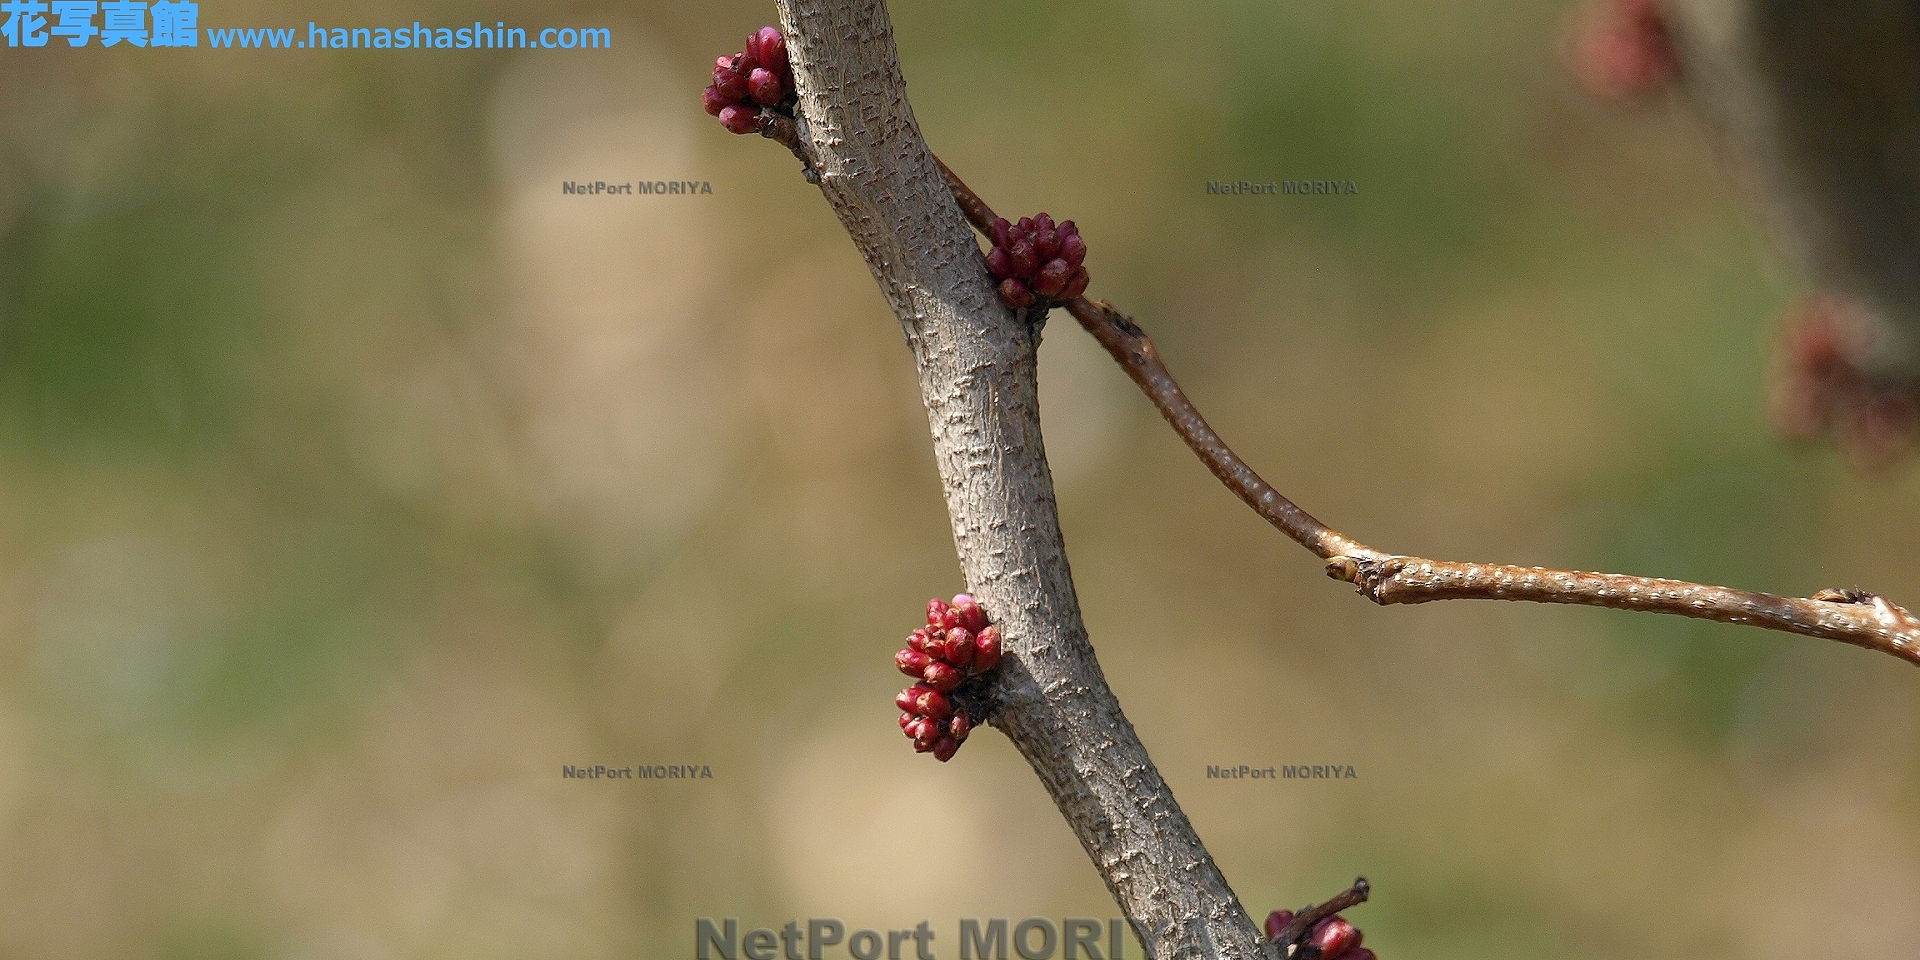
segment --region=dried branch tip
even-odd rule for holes
[[[1362,932],[1338,913],[1366,901],[1370,894],[1370,883],[1361,876],[1349,889],[1320,904],[1307,907],[1297,913],[1285,910],[1274,911],[1266,918],[1265,931],[1267,938],[1279,947],[1281,955],[1289,960],[1376,960],[1374,951],[1361,946]]]

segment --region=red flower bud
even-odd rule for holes
[[[1090,276],[1084,266],[1076,266],[1057,298],[1064,301],[1074,300],[1084,294],[1090,281]]]
[[[900,692],[896,697],[895,703],[901,710],[919,715],[924,713],[918,706],[919,697],[924,693],[928,692],[932,689],[919,682]]]
[[[949,735],[958,741],[964,741],[970,733],[972,726],[971,719],[962,711],[954,715],[949,724]]]
[[[896,666],[902,673],[912,677],[918,677],[923,674],[931,660],[925,653],[908,648],[900,650],[896,655]]]
[[[1010,262],[1015,275],[1021,277],[1031,277],[1040,265],[1035,247],[1030,239],[1023,238],[1015,241],[1009,251]]]
[[[913,742],[913,747],[916,753],[928,753],[932,751],[934,746],[934,741],[921,738],[915,738]]]
[[[1063,234],[1060,243],[1058,255],[1072,265],[1077,266],[1083,262],[1086,256],[1087,248],[1085,241],[1076,234]]]
[[[1013,276],[1011,261],[1006,248],[996,245],[987,255],[987,261],[990,271],[995,278],[1003,280]]]
[[[733,101],[725,96],[712,84],[703,90],[702,97],[703,108],[711,115],[716,117],[724,107],[730,105]]]
[[[1038,259],[1043,262],[1050,260],[1059,254],[1061,239],[1057,231],[1051,230],[1039,232],[1035,238],[1035,247]]]
[[[972,666],[976,673],[983,673],[994,668],[1001,656],[1001,640],[999,628],[994,625],[989,625],[975,638],[975,652]]]
[[[749,91],[748,75],[728,67],[721,67],[714,70],[713,86],[721,96],[730,101],[737,102],[747,98]]]
[[[753,69],[748,80],[748,90],[753,99],[760,104],[767,105],[777,104],[784,96],[783,84],[777,75],[763,67]]]
[[[914,714],[906,712],[902,712],[899,718],[899,724],[903,730],[917,718]]]
[[[989,233],[994,246],[1003,248],[1010,245],[1010,231],[1012,226],[1005,218],[996,218],[991,225]]]
[[[1320,921],[1308,935],[1306,942],[1307,946],[1318,951],[1319,956],[1328,960],[1338,960],[1349,950],[1359,946],[1361,939],[1361,932],[1349,922],[1338,916],[1333,916]]]
[[[1050,216],[1044,212],[1040,212],[1033,219],[1033,225],[1036,233],[1042,233],[1054,231],[1054,223]]]
[[[1076,223],[1071,220],[1067,220],[1060,223],[1056,228],[1061,235],[1063,239],[1069,235],[1078,235],[1078,231]]]
[[[1264,926],[1266,938],[1270,940],[1277,940],[1294,918],[1294,912],[1286,910],[1277,910],[1270,913],[1266,918]]]
[[[987,625],[988,621],[984,611],[970,594],[960,593],[953,598],[952,607],[960,616],[960,626],[972,632],[976,633]]]
[[[1031,234],[1035,225],[1034,218],[1024,217],[1017,222],[1017,225],[1022,234]]]
[[[718,116],[721,123],[728,130],[736,134],[749,134],[758,131],[758,108],[738,105],[724,107]]]
[[[939,692],[951,691],[962,682],[964,676],[958,668],[947,662],[935,660],[927,664],[923,672],[926,684]]]
[[[910,635],[907,642],[909,648],[918,651],[925,652],[929,636],[928,630],[924,627],[915,629]]]
[[[915,701],[915,712],[925,717],[944,719],[953,713],[951,702],[944,693],[929,687],[922,687],[926,691],[918,695]]]
[[[740,52],[733,55],[731,66],[744,76],[760,65],[756,57],[750,52]]]
[[[959,668],[966,668],[972,663],[976,652],[976,641],[974,635],[962,626],[948,631],[943,660]]]
[[[1032,289],[1039,295],[1052,297],[1062,292],[1074,269],[1064,260],[1056,258],[1047,261],[1036,274],[1032,282]]]
[[[930,628],[944,629],[943,620],[949,608],[946,602],[936,598],[929,601],[927,607],[927,623]]]
[[[999,295],[1004,304],[1015,309],[1027,307],[1034,302],[1034,296],[1025,283],[1018,279],[1012,278],[1003,279],[999,287]]]
[[[779,30],[772,26],[764,26],[754,36],[758,42],[757,49],[751,45],[749,49],[762,66],[779,75],[785,75],[789,65],[789,60],[783,37]]]
[[[932,749],[935,758],[943,763],[949,761],[955,754],[959,746],[958,740],[950,736],[943,736],[937,740]]]

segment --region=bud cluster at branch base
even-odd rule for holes
[[[989,623],[986,614],[969,594],[956,594],[950,604],[934,598],[927,606],[927,625],[914,630],[894,660],[899,671],[920,681],[899,693],[895,702],[902,712],[898,721],[906,736],[913,741],[916,752],[932,752],[941,763],[951,759],[976,722],[953,701],[952,694],[965,680],[993,669],[1002,655],[999,629]]]
[[[1676,79],[1680,69],[1662,0],[1611,0],[1577,30],[1572,66],[1578,81],[1591,93],[1610,100],[1623,101],[1646,97]]]
[[[1303,933],[1294,944],[1280,943],[1281,953],[1290,960],[1376,960],[1376,954],[1370,949],[1361,946],[1362,932],[1339,915],[1335,915],[1321,920]],[[1266,939],[1279,941],[1296,916],[1293,911],[1279,910],[1270,913],[1265,922]]]
[[[703,106],[709,114],[717,117],[725,128],[738,135],[758,131],[758,115],[761,107],[790,106],[796,95],[783,36],[777,28],[767,25],[749,36],[745,51],[717,58],[712,84],[702,92]]]
[[[988,264],[993,276],[999,281],[998,291],[1001,301],[1011,308],[1020,309],[1039,302],[1044,310],[1074,300],[1085,292],[1090,277],[1083,263],[1088,249],[1072,220],[1056,225],[1047,213],[1042,212],[1031,218],[1023,218],[1014,224],[998,217],[991,226],[992,248],[988,255]]]

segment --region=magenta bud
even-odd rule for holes
[[[1055,229],[1054,221],[1046,212],[1040,212],[1033,219],[1034,226],[1037,232],[1049,232]]]
[[[777,104],[784,96],[783,84],[777,75],[763,67],[758,67],[753,70],[748,80],[748,90],[753,99],[760,104],[767,105]]]
[[[937,719],[944,719],[953,713],[951,702],[945,693],[924,686],[925,693],[919,694],[915,702],[915,712],[922,716]]]
[[[1035,275],[1032,285],[1034,292],[1043,296],[1052,297],[1062,292],[1074,269],[1066,261],[1056,258],[1047,261]]]
[[[703,107],[709,115],[717,117],[721,110],[730,105],[733,101],[726,97],[713,85],[710,85],[702,91],[702,101]]]
[[[923,674],[926,683],[935,690],[943,693],[952,690],[962,682],[964,675],[960,670],[950,663],[936,660],[928,663],[924,669]]]
[[[994,246],[1003,248],[1010,245],[1010,235],[1011,225],[1005,218],[996,218],[990,226],[989,234]]]
[[[734,54],[731,66],[744,76],[750,74],[751,70],[761,65],[752,52],[748,51]]]
[[[927,607],[927,621],[929,628],[944,629],[943,619],[950,608],[946,602],[936,598],[929,601]]]
[[[1034,303],[1034,297],[1025,283],[1018,279],[1012,278],[1003,279],[999,287],[999,297],[1007,306],[1017,309],[1026,307]]]
[[[1090,276],[1084,266],[1076,266],[1059,295],[1058,299],[1065,301],[1073,300],[1081,296],[1085,291],[1090,281]]]
[[[947,640],[944,651],[946,656],[942,659],[956,667],[964,669],[972,663],[976,652],[976,641],[972,632],[961,627],[957,627],[947,632]]]
[[[1023,217],[1017,223],[1018,228],[1022,234],[1031,234],[1035,226],[1035,222],[1033,218]]]
[[[931,751],[936,759],[943,763],[949,761],[955,754],[959,746],[959,742],[951,736],[943,736],[936,741]]]
[[[1320,921],[1307,936],[1306,945],[1318,951],[1319,956],[1333,960],[1340,958],[1349,950],[1359,946],[1361,939],[1361,932],[1349,922],[1336,915]]]
[[[1063,238],[1068,235],[1078,235],[1078,231],[1076,223],[1070,220],[1060,222],[1056,228]]]
[[[732,105],[723,108],[718,116],[721,123],[728,130],[736,134],[748,134],[758,131],[758,108],[740,105]]]
[[[1031,240],[1023,238],[1015,241],[1009,251],[1010,261],[1015,276],[1024,278],[1032,276],[1040,264],[1034,244]]]
[[[908,648],[918,651],[925,652],[929,634],[927,628],[915,628],[907,640]]]
[[[1070,234],[1062,233],[1057,255],[1076,267],[1084,261],[1087,251],[1087,246],[1084,240],[1076,234]]]
[[[912,677],[922,676],[931,659],[923,652],[907,648],[899,651],[896,655],[896,665],[902,673]]]
[[[914,714],[906,712],[901,712],[899,719],[899,725],[903,730],[917,718]]]
[[[996,279],[1003,280],[1013,276],[1013,272],[1010,258],[1006,248],[999,246],[994,246],[987,255],[987,262],[991,273]]]
[[[959,614],[960,626],[976,634],[989,623],[984,611],[970,594],[957,594],[953,602],[953,607]]]
[[[916,753],[930,753],[933,749],[934,741],[916,737],[913,742],[913,746]]]
[[[949,723],[949,735],[958,741],[964,741],[968,736],[972,728],[971,719],[964,713],[956,713]]]
[[[747,74],[728,68],[715,69],[713,85],[720,95],[731,101],[736,102],[746,99],[749,93],[749,82]]]
[[[1264,925],[1265,935],[1268,940],[1277,940],[1294,918],[1294,912],[1286,910],[1277,910],[1270,913],[1267,917]]]
[[[895,703],[898,708],[905,712],[918,714],[917,703],[917,698],[926,688],[919,684],[902,690],[896,697]]]
[[[759,47],[752,52],[762,66],[772,71],[777,75],[783,75],[788,67],[788,56],[783,37],[779,30],[772,26],[764,26],[755,35]]]
[[[1060,248],[1060,237],[1056,230],[1047,230],[1037,233],[1035,240],[1035,247],[1038,259],[1044,262],[1057,256]]]
[[[975,640],[975,648],[973,668],[978,673],[983,673],[992,669],[1001,657],[1001,638],[999,628],[994,625],[990,625],[979,633]]]

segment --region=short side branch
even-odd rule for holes
[[[1753,626],[1837,641],[1883,652],[1920,666],[1920,618],[1879,596],[1856,590],[1825,590],[1805,599],[1656,578],[1426,559],[1387,554],[1342,535],[1298,507],[1258,475],[1216,433],[1181,389],[1145,331],[1106,302],[1081,297],[1066,304],[1070,313],[1107,350],[1162,413],[1164,418],[1217,478],[1273,526],[1324,560],[1330,577],[1355,584],[1365,597],[1379,604],[1408,604],[1450,599],[1495,599],[1595,606],[1660,613]],[[976,228],[989,233],[995,213],[942,162],[940,168],[962,209]]]

